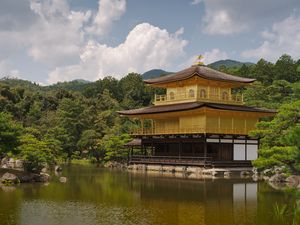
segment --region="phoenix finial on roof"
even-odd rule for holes
[[[197,60],[195,64],[197,66],[204,65],[203,61],[202,61],[204,57],[203,55],[198,55],[197,58]]]

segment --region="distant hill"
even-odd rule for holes
[[[0,84],[5,85],[7,85],[11,87],[17,88],[17,87],[21,88],[25,88],[34,91],[42,91],[43,89],[43,87],[38,84],[37,83],[26,80],[24,80],[16,78],[5,77],[0,79]]]
[[[212,63],[208,65],[210,67],[218,70],[221,66],[225,66],[228,68],[234,68],[232,67],[240,68],[244,64],[248,66],[250,65],[254,65],[254,63],[248,62],[242,62],[234,60],[228,59],[224,60],[220,60]],[[159,69],[152,69],[142,74],[142,76],[144,80],[158,77],[170,74],[173,72],[169,72]]]
[[[144,80],[149,79],[150,79],[166,75],[171,73],[172,72],[168,72],[160,69],[154,69],[150,70],[142,74],[142,76]]]
[[[235,67],[237,68],[242,67],[243,64],[248,65],[246,66],[252,65],[255,63],[247,62],[242,62],[234,60],[228,59],[225,60],[220,60],[210,64],[208,66],[214,69],[218,69],[222,66],[226,66],[227,68],[231,68]]]
[[[83,91],[86,87],[87,86],[91,84],[92,82],[80,79],[64,82],[59,82],[52,85],[42,86],[34,82],[29,81],[15,78],[9,78],[5,77],[0,79],[0,85],[7,85],[11,87],[15,87],[25,88],[34,91],[38,91],[42,92],[54,90],[63,89],[71,91],[79,91],[79,92]]]

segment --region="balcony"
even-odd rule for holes
[[[145,128],[141,128],[135,129],[131,131],[131,134],[135,136],[160,135],[173,135],[198,134],[207,134],[205,133],[214,134],[222,134],[243,135],[247,135],[252,128],[233,128],[229,127],[211,128],[205,128],[198,126],[194,126],[192,127],[183,128],[171,129],[165,129]]]
[[[227,92],[222,94],[219,92],[221,94],[203,93],[205,94],[198,92],[200,93],[195,94],[186,92],[182,94],[177,94],[169,95],[171,94],[165,95],[155,95],[154,100],[154,105],[159,105],[170,104],[181,103],[197,101],[214,103],[229,104],[238,105],[242,105],[244,104],[243,99],[243,94],[233,94],[229,93],[229,95]]]

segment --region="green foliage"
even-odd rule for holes
[[[0,80],[0,154],[20,155],[28,161],[33,162],[30,166],[31,170],[40,168],[40,163],[50,163],[56,160],[89,157],[97,161],[114,159],[126,157],[127,152],[122,147],[130,138],[125,133],[138,126],[138,122],[126,117],[119,117],[117,111],[119,110],[136,108],[150,105],[154,94],[164,94],[165,90],[146,86],[141,75],[135,73],[131,73],[118,80],[110,76],[92,82],[80,80],[59,83],[49,86],[40,86],[32,82],[6,78]],[[231,66],[227,64],[220,65],[219,70],[236,75],[257,79],[255,83],[244,89],[235,90],[244,93],[246,104],[258,107],[274,108],[284,112],[279,115],[272,121],[265,121],[260,123],[255,135],[262,137],[261,144],[262,148],[260,159],[255,162],[260,168],[279,164],[284,165],[288,162],[297,169],[298,165],[299,135],[299,129],[293,113],[297,112],[297,101],[300,97],[300,60],[296,61],[287,55],[282,55],[275,64],[262,59],[255,64],[247,63]]]
[[[261,148],[259,151],[260,157],[252,163],[256,166],[261,169],[268,168],[272,167],[276,165],[284,165],[288,167],[293,173],[298,173],[300,169],[298,169],[300,162],[300,126],[299,122],[300,114],[300,100],[282,105],[279,109],[278,113],[273,120],[269,122],[265,121],[258,123],[257,127],[258,129],[252,132],[252,135],[261,138]]]
[[[58,143],[53,140],[46,139],[44,140],[39,140],[34,136],[31,134],[26,134],[22,136],[20,140],[21,144],[19,147],[20,153],[21,158],[24,159],[25,165],[25,169],[30,172],[38,172],[47,164],[51,164],[55,162],[55,158],[56,152],[59,148]]]
[[[129,135],[127,134],[121,134],[123,135],[116,136],[104,137],[103,142],[103,146],[105,150],[105,160],[109,161],[110,160],[117,160],[126,158],[128,153],[127,154],[127,150],[124,149],[123,145],[131,140],[131,139]]]
[[[19,124],[14,121],[13,120],[11,115],[7,113],[1,112],[0,113],[0,155],[4,153],[9,153],[7,152],[15,153],[17,152],[17,148],[19,145],[19,138],[21,134],[22,130],[22,128]]]
[[[252,85],[247,88],[244,93],[244,97],[247,104],[247,105],[259,107],[272,108],[278,108],[284,103],[290,102],[297,99],[296,97],[297,97],[299,89],[297,89],[299,85],[297,86],[296,84],[292,84],[284,80],[276,80],[270,85],[265,85],[260,82],[256,82]]]

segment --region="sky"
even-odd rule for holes
[[[0,0],[0,77],[9,76],[33,81],[45,85],[77,79],[83,79],[92,81],[100,79],[106,76],[112,76],[119,79],[131,72],[143,73],[151,69],[163,69],[167,71],[178,71],[192,65],[199,54],[203,55],[205,64],[224,59],[232,59],[242,61],[256,62],[261,58],[274,62],[283,54],[289,54],[295,59],[300,59],[300,0],[165,0]]]

